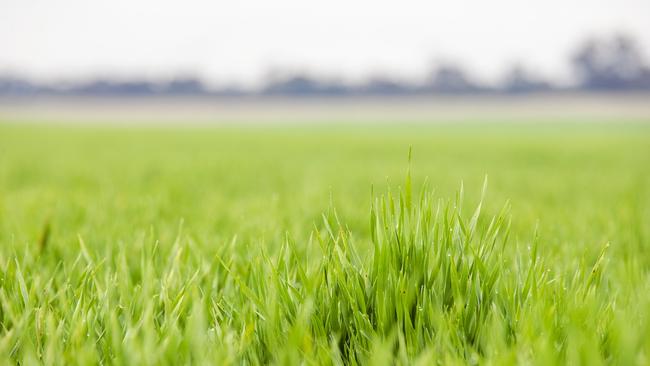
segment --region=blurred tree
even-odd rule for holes
[[[433,71],[429,79],[426,89],[439,93],[459,93],[457,94],[475,92],[483,90],[479,85],[472,81],[470,77],[466,73],[460,66],[452,64],[443,64]]]
[[[379,76],[373,78],[356,90],[357,93],[363,95],[367,94],[372,95],[402,95],[409,94],[414,92],[413,88],[404,81],[392,79],[386,76]]]
[[[0,95],[31,95],[37,93],[39,90],[38,86],[34,85],[29,81],[25,79],[18,77],[10,75],[0,75]]]
[[[573,65],[581,82],[581,86],[586,89],[606,90],[613,89],[629,89],[650,88],[650,72],[645,64],[639,47],[635,40],[625,35],[617,35],[610,38],[590,38],[580,46],[571,59]]]
[[[346,86],[340,83],[321,80],[306,74],[296,74],[274,78],[268,82],[262,93],[268,95],[302,96],[317,95],[342,95],[348,92]]]
[[[549,91],[553,86],[548,82],[534,76],[522,64],[516,63],[506,73],[502,83],[502,90],[508,93],[523,93],[543,91]]]
[[[174,79],[168,83],[163,87],[161,91],[165,93],[177,95],[195,95],[204,94],[206,91],[205,87],[202,81],[195,77],[180,77]]]

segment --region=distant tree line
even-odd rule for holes
[[[228,96],[258,95],[265,96],[347,96],[452,94],[523,93],[572,90],[579,91],[650,91],[650,67],[645,61],[638,45],[633,38],[623,35],[617,35],[610,37],[588,39],[579,45],[569,61],[577,78],[577,84],[573,87],[559,87],[550,81],[535,77],[522,65],[515,65],[506,74],[501,83],[495,86],[484,85],[477,81],[461,66],[453,64],[444,64],[434,68],[428,77],[418,83],[407,82],[387,77],[375,78],[361,85],[350,85],[340,81],[329,81],[303,72],[272,78],[259,90],[253,92],[237,87],[209,89],[198,77],[186,77],[163,82],[154,82],[147,80],[133,80],[121,81],[102,79],[68,85],[39,84],[14,76],[0,76],[0,95],[133,96],[163,95],[178,96],[194,96],[205,95]]]

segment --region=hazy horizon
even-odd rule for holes
[[[515,63],[522,62],[542,77],[567,82],[571,77],[567,60],[577,44],[588,37],[624,33],[636,38],[647,59],[650,42],[650,2],[634,0],[616,1],[612,0],[563,2],[558,0],[521,3],[513,0],[484,3],[459,2],[439,4],[367,0],[351,3],[341,1],[309,3],[287,0],[265,3],[249,1],[230,3],[140,1],[135,3],[126,1],[105,2],[73,0],[56,2],[7,0],[0,15],[0,73],[9,72],[46,80],[81,79],[99,77],[128,77],[158,78],[179,75],[197,76],[214,85],[237,84],[256,86],[274,72],[296,71],[343,78],[351,82],[366,80],[376,75],[390,75],[408,80],[421,78],[435,63],[450,62],[459,64],[480,81],[493,82]]]

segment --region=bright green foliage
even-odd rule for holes
[[[590,136],[576,126],[549,131],[537,126],[520,132],[521,143],[473,139],[470,132],[451,128],[371,135],[349,129],[350,142],[313,130],[271,131],[271,138],[252,131],[182,132],[172,135],[159,131],[58,131],[59,141],[44,140],[26,127],[0,127],[0,144],[0,363],[41,364],[422,364],[601,364],[642,365],[650,362],[650,253],[648,220],[650,140],[648,128],[626,125],[629,131],[612,132],[610,127],[594,126]],[[362,195],[383,168],[403,186]],[[434,193],[430,186],[448,186],[460,173],[474,183],[452,194]],[[233,138],[243,145],[269,147],[269,157],[226,142]],[[462,155],[469,138],[485,152],[482,156]],[[412,141],[415,157],[404,182],[405,152]],[[510,195],[512,205],[494,201],[493,189],[501,199]],[[331,145],[342,154],[320,152]],[[428,173],[431,183],[423,183],[423,173]],[[603,170],[620,174],[604,177]]]

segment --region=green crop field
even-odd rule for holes
[[[650,365],[650,125],[647,121],[476,123],[421,125],[192,127],[85,127],[0,123],[0,364],[36,365],[285,364],[488,364]]]

